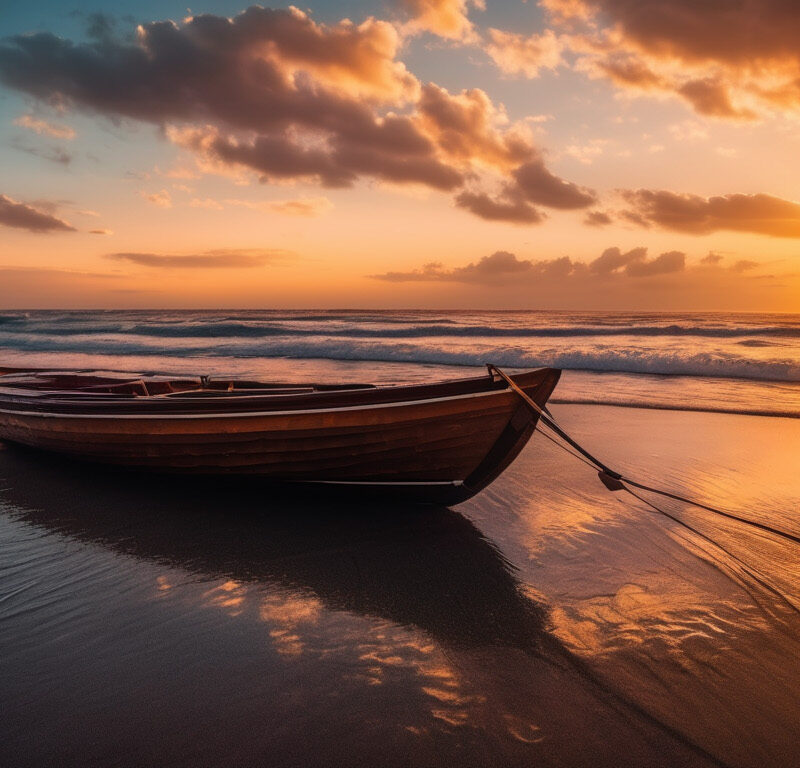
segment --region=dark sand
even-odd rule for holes
[[[13,448],[0,449],[0,764],[4,766],[550,766],[677,766],[681,765],[800,766],[800,548],[732,522],[664,504],[725,549],[655,514],[635,500],[606,492],[591,471],[537,435],[511,470],[479,497],[454,509],[356,505],[163,481],[59,463]],[[798,533],[800,526],[800,420],[580,406],[554,406],[558,418],[602,458],[639,476]]]

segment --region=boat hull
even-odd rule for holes
[[[378,403],[379,395],[366,393],[339,406],[334,396],[322,407],[299,407],[283,410],[273,404],[266,410],[193,413],[81,412],[80,403],[69,409],[36,410],[19,401],[0,405],[0,439],[86,461],[160,473],[257,477],[270,482],[370,494],[399,493],[408,498],[449,503],[461,502],[486,486],[515,458],[532,434],[538,416],[510,389],[464,392],[463,384],[455,390],[429,388],[428,397],[414,398],[414,388],[407,390],[410,398]],[[514,380],[542,407],[558,381],[558,370],[544,369],[519,375]]]

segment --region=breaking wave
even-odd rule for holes
[[[55,336],[31,334],[17,336],[0,333],[0,346],[26,352],[78,352],[103,355],[164,355],[179,357],[291,358],[402,363],[459,366],[481,366],[487,362],[511,368],[553,367],[585,371],[746,379],[759,381],[800,382],[800,362],[789,358],[755,359],[743,357],[728,351],[684,351],[630,347],[626,348],[590,347],[571,349],[550,345],[533,349],[528,346],[473,344],[457,346],[426,343],[422,344],[366,341],[338,338],[334,334],[322,337],[317,329],[315,339],[295,337],[267,338],[257,341],[247,337],[225,338],[210,344],[201,339],[190,345],[178,339],[171,345],[167,338],[154,335],[134,337],[123,334],[108,336],[82,334]]]
[[[374,318],[355,320],[338,316],[317,317],[313,316],[292,317],[283,322],[245,321],[223,319],[211,322],[186,321],[182,322],[90,322],[67,319],[32,322],[26,318],[0,315],[3,334],[41,334],[53,336],[67,336],[77,334],[122,334],[171,338],[225,339],[240,338],[267,338],[279,336],[310,337],[323,335],[328,337],[390,339],[450,337],[465,338],[574,338],[611,336],[652,337],[691,337],[728,339],[762,337],[800,339],[800,324],[771,326],[645,325],[623,325],[609,324],[565,326],[521,326],[501,327],[489,325],[466,325],[440,319],[434,324],[424,324]],[[383,324],[399,327],[370,327],[364,323]],[[305,323],[324,323],[324,328],[318,326],[306,327]],[[748,345],[759,346],[758,338]]]

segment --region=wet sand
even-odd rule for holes
[[[537,435],[513,466],[482,495],[453,509],[289,497],[253,487],[244,491],[119,474],[54,461],[10,447],[0,450],[0,761],[8,766],[552,766],[800,765],[800,571],[798,546],[673,502],[656,502],[694,527],[698,534],[655,513],[637,500],[606,491],[591,471]],[[800,534],[800,420],[556,404],[552,409],[564,426],[612,467]]]

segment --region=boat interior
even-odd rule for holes
[[[508,385],[502,379],[488,373],[481,376],[436,382],[382,386],[360,383],[335,384],[263,382],[253,380],[210,376],[180,377],[100,371],[61,371],[0,368],[0,404],[4,409],[47,410],[66,412],[78,405],[95,411],[122,412],[129,407],[141,412],[191,412],[224,407],[225,411],[246,411],[254,408],[278,410],[329,407],[346,407],[481,394],[506,389]],[[515,379],[522,387],[537,387],[550,378],[554,385],[559,373],[553,369],[541,369],[516,375]]]

